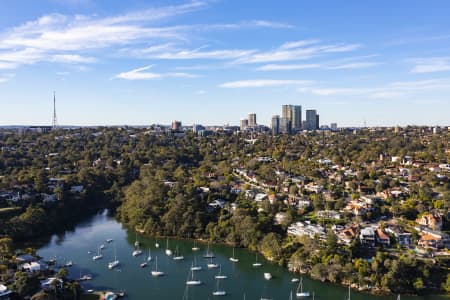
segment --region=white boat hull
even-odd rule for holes
[[[187,280],[186,285],[200,285],[201,283],[201,281],[197,280],[190,280],[192,281],[188,281]]]
[[[214,294],[212,295],[217,296],[225,296],[226,295],[226,291],[216,291],[212,293]]]
[[[111,269],[112,269],[118,266],[119,265],[119,261],[117,260],[112,262],[111,261],[108,265],[108,268]]]
[[[152,271],[151,274],[152,276],[159,277],[164,275],[164,272],[158,271]]]

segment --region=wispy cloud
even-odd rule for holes
[[[124,72],[117,74],[114,78],[130,80],[146,80],[166,78],[197,78],[198,75],[186,73],[176,72],[162,73],[148,72],[147,70],[151,69],[154,65],[150,65],[142,67],[130,71]]]
[[[410,95],[414,95],[421,92],[429,92],[438,90],[441,92],[446,91],[450,91],[450,78],[439,78],[437,79],[393,82],[385,85],[374,87],[323,87],[317,86],[303,87],[296,89],[300,92],[305,93],[309,93],[320,96],[357,96],[373,98],[401,98]]]
[[[83,52],[96,49],[120,46],[154,40],[179,40],[183,39],[182,33],[183,27],[170,27],[152,26],[153,22],[192,12],[206,6],[206,2],[198,1],[192,1],[184,4],[160,7],[110,17],[84,16],[80,15],[70,16],[59,14],[53,14],[45,15],[36,20],[27,22],[14,28],[0,32],[0,67],[5,68],[11,68],[42,61],[48,61],[68,63],[87,63],[94,62],[95,58],[83,56]]]
[[[254,53],[238,59],[234,62],[241,64],[274,62],[287,61],[303,60],[330,53],[352,52],[362,46],[359,44],[319,44],[319,40],[307,40],[305,41],[300,41],[285,43],[275,50],[271,51],[261,52]]]
[[[348,62],[349,58],[344,60],[325,62],[321,63],[307,64],[268,64],[257,68],[258,71],[283,71],[292,70],[315,69],[339,70],[348,69],[359,69],[372,67],[377,66],[383,64],[379,62],[369,61],[358,61]],[[356,61],[360,58],[355,58]]]
[[[172,44],[163,44],[141,49],[126,49],[124,53],[141,58],[154,59],[173,59],[171,60],[206,59],[231,60],[233,64],[243,64],[273,62],[303,60],[322,55],[333,53],[349,52],[357,49],[362,46],[359,44],[320,44],[320,40],[306,40],[302,41],[296,41],[283,44],[273,51],[265,51],[254,49],[226,49],[206,50],[210,47],[207,45],[194,49],[178,49]],[[265,67],[261,67],[261,70],[290,69],[312,68],[318,66],[306,65],[296,65],[285,67],[271,64]],[[347,68],[357,68],[356,64],[350,66],[348,64]]]
[[[84,57],[79,55],[73,54],[58,54],[60,55],[55,55],[51,56],[51,61],[65,63],[92,63],[96,62],[96,58],[92,57]]]
[[[411,71],[411,73],[428,73],[437,72],[450,71],[450,57],[429,57],[431,58],[426,58],[414,59],[410,60],[411,62],[415,64],[415,65]]]
[[[14,77],[16,75],[14,74],[0,74],[0,83],[3,83],[8,81]]]
[[[351,63],[347,63],[326,67],[329,69],[335,70],[348,69],[356,69],[367,68],[377,66],[381,64],[382,63],[376,62],[355,62]]]
[[[149,48],[140,49],[136,49],[129,51],[129,54],[133,55],[140,58],[155,59],[180,60],[208,59],[212,59],[216,60],[237,59],[237,58],[247,56],[257,51],[255,50],[225,49],[226,50],[205,50],[209,46],[204,46],[194,49],[186,49],[178,50],[180,49],[171,48],[172,44],[163,44],[165,45],[153,46]]]
[[[262,71],[278,71],[295,70],[312,69],[316,68],[320,68],[322,66],[319,64],[268,64],[257,68],[257,70]]]
[[[258,79],[253,80],[246,80],[226,82],[219,85],[219,87],[226,88],[249,88],[270,87],[280,86],[295,85],[308,85],[314,82],[313,81],[303,80],[276,80]]]
[[[296,27],[286,23],[270,21],[266,20],[252,20],[250,21],[244,21],[235,23],[209,24],[200,24],[191,28],[199,31],[220,30],[247,29],[259,28],[282,29],[291,29]]]

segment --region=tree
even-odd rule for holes
[[[14,252],[13,246],[13,242],[11,238],[0,238],[0,258],[3,262],[4,259],[13,255],[13,250]]]

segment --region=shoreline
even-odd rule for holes
[[[293,274],[298,274],[305,275],[311,280],[323,283],[328,285],[342,287],[350,288],[359,292],[368,294],[376,296],[393,296],[397,295],[408,296],[447,296],[447,294],[431,293],[416,294],[400,293],[394,293],[375,288],[370,289],[358,287],[358,285],[354,283],[349,284],[344,282],[339,282],[333,283],[327,280],[323,281],[315,279],[311,276],[310,272],[297,271],[290,268],[285,264],[281,265],[278,264],[269,258],[265,257],[264,254],[259,251],[253,251],[247,248],[243,247],[236,247],[248,251],[248,252],[261,255],[263,258],[272,264],[280,266],[289,272]],[[130,229],[148,238],[159,239],[167,239],[167,238],[175,240],[196,241],[205,244],[210,242],[204,239],[187,238],[172,236],[153,236],[149,234],[146,234],[144,230],[136,228],[133,229],[132,227],[118,220],[122,224],[126,226]],[[229,247],[233,247],[233,245],[226,243],[219,243],[211,242],[211,245],[219,246],[224,245]]]

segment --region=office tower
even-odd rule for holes
[[[251,127],[256,127],[257,123],[256,122],[256,114],[254,113],[249,113],[248,116],[248,126]]]
[[[272,117],[271,124],[272,134],[274,135],[278,135],[280,132],[280,119],[279,115],[275,115],[273,116]]]
[[[306,130],[316,130],[317,128],[318,117],[315,115],[317,115],[316,110],[306,110]]]
[[[207,129],[203,126],[198,124],[194,124],[192,128],[193,132],[197,134],[199,131]]]
[[[302,128],[302,114],[301,109],[302,109],[300,105],[282,105],[282,118],[286,118],[289,119],[291,128],[292,132],[303,129]]]
[[[174,120],[172,123],[172,130],[177,131],[181,130],[182,125],[181,121]]]
[[[319,114],[316,114],[316,125],[315,129],[319,129],[320,127],[320,125]]]
[[[330,126],[331,130],[333,131],[337,131],[337,123],[331,123]]]
[[[289,119],[287,118],[282,118],[284,117],[280,118],[279,132],[282,133],[288,134],[291,133],[291,124]]]
[[[242,131],[246,130],[249,124],[248,119],[241,119],[240,122],[240,130]]]

